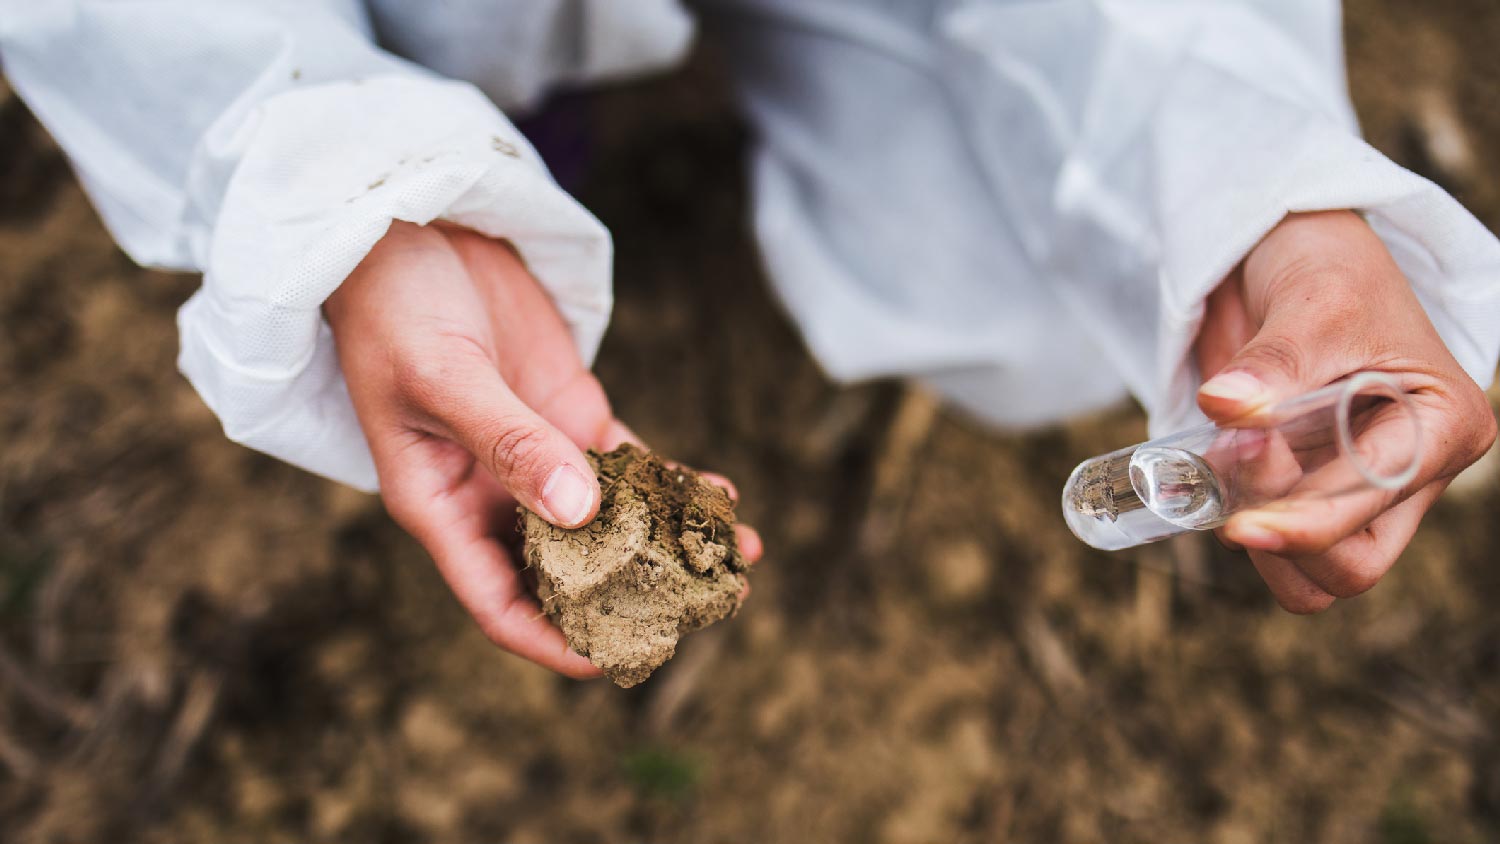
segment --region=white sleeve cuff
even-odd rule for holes
[[[1260,92],[1240,91],[1245,104],[1241,118],[1216,128],[1208,138],[1181,125],[1158,134],[1157,160],[1163,171],[1156,209],[1162,222],[1161,301],[1157,392],[1150,403],[1153,433],[1170,432],[1202,419],[1196,407],[1196,390],[1201,380],[1190,351],[1202,321],[1204,299],[1270,230],[1290,213],[1348,209],[1361,211],[1388,247],[1444,341],[1466,372],[1484,387],[1492,380],[1500,347],[1500,242],[1443,189],[1391,162],[1343,126]],[[1171,120],[1190,120],[1191,106],[1175,108]],[[1176,146],[1194,145],[1191,157]],[[1178,91],[1191,99],[1191,85]]]
[[[1032,259],[1077,319],[1110,351],[1107,362],[1147,408],[1155,435],[1202,421],[1195,399],[1200,378],[1190,351],[1202,320],[1204,299],[1287,213],[1342,209],[1362,210],[1391,250],[1450,350],[1477,382],[1489,383],[1500,348],[1500,242],[1443,190],[1387,160],[1359,138],[1339,68],[1337,3],[1331,0],[1274,5],[1249,1],[1177,5],[1123,0],[1080,4],[962,4],[945,23],[969,67],[966,108],[983,162]]]
[[[321,305],[397,219],[423,225],[441,218],[513,244],[570,325],[583,360],[591,362],[609,317],[611,244],[605,227],[553,182],[538,156],[494,106],[469,85],[418,76],[381,76],[290,91],[263,102],[212,154],[238,159],[213,231],[203,286],[178,315],[182,344],[179,367],[219,417],[229,438],[321,475],[370,491],[377,487],[376,473],[340,372],[331,332],[321,316]]]

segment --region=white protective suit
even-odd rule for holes
[[[699,17],[725,42],[760,143],[754,159],[755,225],[772,279],[823,366],[840,380],[902,373],[920,378],[998,424],[1037,424],[1135,393],[1162,432],[1191,420],[1197,376],[1188,353],[1207,293],[1287,211],[1359,208],[1391,249],[1454,355],[1480,384],[1490,382],[1500,348],[1500,243],[1441,189],[1393,164],[1359,140],[1344,83],[1338,0],[703,0]],[[204,285],[181,310],[181,367],[235,440],[353,486],[373,490],[377,481],[319,308],[393,220],[447,220],[514,243],[569,322],[584,358],[591,360],[609,317],[611,242],[602,225],[553,183],[541,161],[500,111],[533,107],[549,88],[664,67],[679,61],[694,35],[694,17],[671,0],[0,0],[0,61],[13,86],[66,150],[111,232],[139,263],[204,272]]]

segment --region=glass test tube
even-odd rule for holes
[[[1191,530],[1211,530],[1224,524],[1233,513],[1273,502],[1398,490],[1410,482],[1417,472],[1421,449],[1420,425],[1413,403],[1389,376],[1365,371],[1305,395],[1276,404],[1226,426],[1204,425],[1085,461],[1074,470],[1063,491],[1062,506],[1068,526],[1079,539],[1100,550],[1117,550],[1153,542]]]

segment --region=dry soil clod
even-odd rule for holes
[[[588,452],[604,495],[597,519],[579,530],[557,528],[527,510],[522,515],[526,562],[536,570],[538,596],[545,611],[560,626],[571,648],[589,659],[620,687],[635,686],[674,655],[679,637],[736,613],[743,597],[745,563],[735,543],[733,503],[725,491],[688,469],[668,466],[658,457],[627,444],[609,453]]]

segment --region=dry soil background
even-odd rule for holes
[[[990,842],[994,841],[1475,842],[1500,838],[1500,532],[1494,475],[1477,475],[1431,517],[1394,574],[1370,594],[1310,620],[1277,612],[1242,559],[1200,541],[1107,557],[1071,541],[1057,513],[1056,491],[1077,459],[1139,439],[1144,427],[1131,410],[1024,437],[988,434],[894,384],[836,390],[822,379],[766,293],[746,231],[740,161],[746,141],[708,62],[689,73],[605,93],[593,105],[598,155],[580,195],[617,232],[620,306],[598,369],[623,418],[672,455],[733,476],[769,550],[741,616],[688,640],[680,656],[639,689],[567,682],[493,650],[466,619],[418,548],[368,499],[231,445],[175,370],[173,313],[195,280],[138,270],[112,246],[56,150],[13,96],[0,93],[0,841]],[[1500,7],[1491,0],[1349,0],[1352,84],[1373,141],[1456,191],[1493,227],[1500,226]]]

